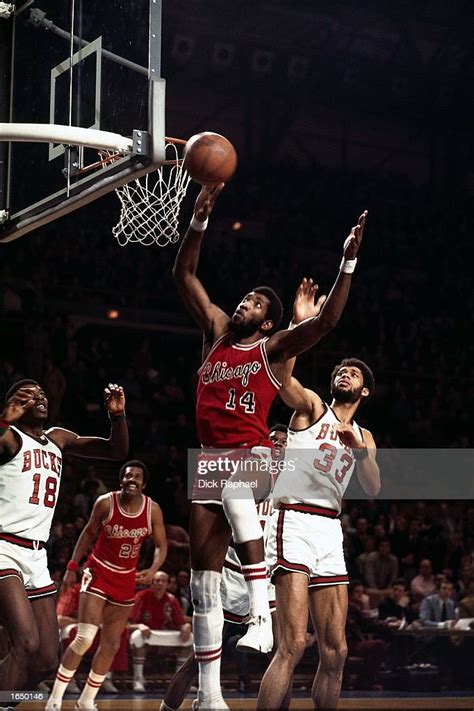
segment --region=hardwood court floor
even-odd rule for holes
[[[338,708],[344,711],[356,710],[379,711],[398,711],[415,710],[432,711],[437,710],[474,709],[474,697],[426,697],[374,698],[361,698],[341,699]],[[159,711],[160,700],[156,698],[118,698],[103,700],[99,698],[97,702],[99,711]],[[248,699],[227,699],[228,704],[232,711],[254,711],[256,702],[255,698]],[[298,710],[309,710],[313,708],[311,701],[307,699],[294,699],[291,704],[291,709]],[[24,702],[15,708],[19,711],[40,711],[44,708],[43,704]],[[64,701],[62,711],[72,711],[74,707],[74,701]],[[192,699],[187,699],[183,704],[183,709],[190,710]]]

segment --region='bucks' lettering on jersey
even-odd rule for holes
[[[340,421],[330,407],[325,404],[325,412],[317,422],[303,430],[288,430],[288,443],[285,454],[287,466],[280,474],[274,488],[275,507],[280,503],[305,503],[326,508],[340,512],[343,496],[354,470],[355,460],[351,448],[343,445],[333,427]],[[363,440],[362,429],[355,423],[351,423],[359,437]]]
[[[33,438],[11,425],[11,429],[21,438],[21,448],[14,458],[0,467],[0,531],[17,535],[31,540],[48,541],[51,525],[59,491],[62,462],[62,451],[46,434],[41,438]]]

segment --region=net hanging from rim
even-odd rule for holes
[[[180,236],[178,231],[179,209],[191,179],[184,167],[175,143],[168,139],[166,150],[172,157],[156,170],[115,190],[121,205],[120,217],[112,231],[120,246],[124,246],[131,242],[137,242],[147,246],[155,244],[161,247],[177,242]],[[101,150],[100,155],[104,165],[119,159],[122,156]],[[186,143],[180,140],[180,144]]]

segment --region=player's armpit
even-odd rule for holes
[[[13,459],[19,451],[21,447],[21,443],[17,434],[12,429],[7,429],[1,437],[0,435],[0,465],[5,464]]]

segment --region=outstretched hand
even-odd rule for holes
[[[110,414],[115,415],[121,414],[125,409],[125,396],[123,388],[115,384],[109,383],[108,387],[104,389],[104,403],[107,410]]]
[[[366,209],[361,215],[356,226],[352,227],[350,234],[346,239],[344,243],[343,253],[346,260],[351,260],[356,258],[361,243],[363,238],[363,234],[368,212]]]
[[[354,428],[348,423],[338,422],[332,428],[334,433],[338,435],[339,439],[343,445],[353,448],[363,448],[364,444],[357,434]]]
[[[217,183],[219,184],[205,185],[203,186],[196,200],[194,208],[194,214],[197,219],[202,222],[208,218],[214,207],[217,198],[224,187],[224,183]]]
[[[26,411],[33,407],[35,403],[35,393],[34,388],[28,387],[20,387],[8,401],[2,414],[1,418],[6,421],[12,423],[17,421],[24,415]]]
[[[297,289],[293,305],[293,323],[298,324],[309,318],[318,316],[327,297],[324,295],[319,296],[315,303],[319,288],[318,284],[315,284],[312,279],[304,277]]]

